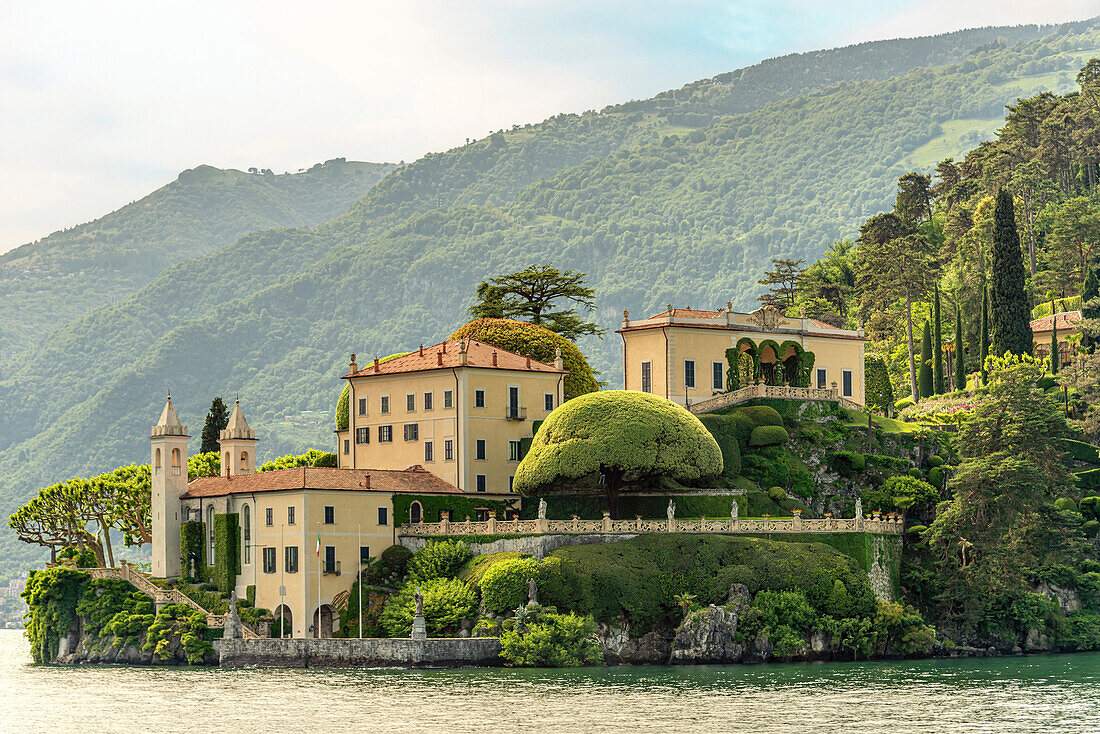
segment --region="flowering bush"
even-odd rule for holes
[[[909,422],[918,423],[947,424],[951,423],[960,424],[972,415],[973,411],[985,401],[985,395],[979,392],[969,391],[965,392],[954,393],[925,400],[918,404],[904,408],[899,414],[900,419]]]

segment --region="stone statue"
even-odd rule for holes
[[[238,614],[237,603],[237,596],[234,589],[231,593],[229,601],[229,608],[224,621],[223,639],[243,639],[243,626]]]
[[[739,511],[739,506],[735,497],[731,501],[731,521],[738,521]]]
[[[538,509],[538,520],[545,520],[547,515],[547,504],[544,498],[540,498]]]
[[[863,514],[861,498],[857,497],[855,504],[855,518],[862,518]]]
[[[423,615],[423,596],[420,587],[418,586],[414,596],[416,607],[415,612],[415,616],[422,617]]]
[[[674,501],[670,500],[666,511],[668,520],[671,522],[675,519],[676,506]]]
[[[538,605],[537,584],[533,578],[529,578],[527,582],[528,586],[528,595],[529,597],[528,606]]]

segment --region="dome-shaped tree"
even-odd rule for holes
[[[579,492],[595,489],[594,477],[601,476],[613,518],[618,515],[618,496],[621,490],[661,477],[684,481],[719,474],[723,471],[721,450],[710,433],[694,415],[669,400],[644,392],[613,390],[585,394],[565,403],[549,415],[534,438],[530,449],[517,469],[513,486],[516,491],[526,496],[551,492]]]
[[[565,379],[565,399],[569,400],[579,395],[596,391],[600,387],[593,371],[583,355],[573,342],[546,328],[535,324],[499,318],[481,318],[468,323],[449,336],[453,340],[471,338],[494,346],[500,349],[517,353],[553,365],[557,348],[561,349],[565,367],[569,372]]]

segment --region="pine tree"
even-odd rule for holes
[[[219,442],[220,433],[227,426],[230,414],[229,410],[220,397],[214,397],[207,415],[201,435],[201,443],[200,452],[205,453],[219,450]]]
[[[988,356],[989,342],[989,324],[988,289],[983,285],[981,320],[980,326],[979,345],[980,370],[982,385],[988,384],[988,375],[985,362]]]
[[[955,312],[955,363],[954,367],[955,377],[955,390],[963,390],[966,388],[963,347],[963,331],[961,317],[961,311],[956,303]]]
[[[1052,338],[1050,350],[1050,366],[1052,374],[1057,374],[1059,369],[1059,351],[1057,321],[1057,312],[1054,307],[1053,299],[1051,303],[1052,317]]]
[[[934,358],[933,369],[935,394],[944,394],[945,390],[945,379],[943,353],[941,318],[941,308],[940,295],[937,282],[934,288],[934,300],[933,346],[932,344]]]
[[[921,362],[919,370],[919,392],[921,398],[932,397],[934,387],[932,365],[932,351],[931,328],[930,323],[926,320],[922,337],[921,358]]]
[[[1030,328],[1030,309],[1025,287],[1025,278],[1021,248],[1015,220],[1012,196],[1007,190],[1002,188],[998,192],[994,211],[992,259],[992,290],[990,299],[994,354],[1000,356],[1006,353],[1019,354],[1030,354],[1032,347],[1032,334]]]

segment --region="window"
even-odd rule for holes
[[[332,574],[337,573],[337,569],[335,555],[335,546],[325,546],[324,551],[324,567],[323,572],[326,574]]]
[[[685,388],[693,388],[696,386],[695,377],[695,364],[694,360],[685,360],[684,365],[684,382]]]
[[[358,398],[358,415],[367,415],[367,398]]]
[[[434,461],[434,447],[432,441],[426,441],[424,444],[424,460],[427,464]]]
[[[414,441],[418,440],[418,424],[415,423],[411,424],[405,424],[403,427],[404,441]]]
[[[370,550],[368,546],[360,546],[359,550],[360,560],[360,565],[366,565],[370,560]]]
[[[388,508],[384,507],[377,508],[378,525],[383,526],[388,525]]]
[[[486,460],[486,439],[475,439],[475,460],[479,460],[483,461]]]
[[[475,479],[476,483],[476,492],[486,492],[487,490],[486,486],[487,482],[486,475],[482,474],[478,474]]]
[[[552,393],[544,393],[544,409],[546,412],[550,412],[554,410],[555,404],[555,395]]]
[[[423,408],[426,412],[434,409],[434,394],[431,392],[425,392],[423,395]]]
[[[646,392],[652,392],[651,375],[651,362],[647,361],[641,363],[641,391]]]
[[[454,458],[453,453],[453,440],[449,439],[444,440],[444,461],[453,461]]]
[[[517,462],[521,460],[521,442],[518,440],[508,440],[508,460],[510,461]]]
[[[390,405],[389,396],[385,395],[380,397],[380,412],[383,414],[389,414],[390,410]]]
[[[288,525],[295,525],[295,506],[289,506],[287,513],[287,521]]]
[[[324,524],[334,524],[334,506],[324,506]]]
[[[383,426],[379,426],[378,432],[379,438],[379,442],[382,443],[392,442],[392,425],[385,425]]]
[[[714,361],[712,364],[712,389],[717,390],[724,390],[724,379],[725,363],[718,361]]]
[[[356,444],[369,444],[370,440],[370,431],[369,427],[361,427],[356,429]]]
[[[273,508],[265,508],[265,526],[273,526]]]
[[[416,398],[415,394],[406,394],[406,411],[411,412],[415,411],[416,407]]]
[[[263,573],[268,574],[276,573],[276,548],[272,547],[264,547],[262,550]]]
[[[453,408],[453,390],[445,390],[444,393],[444,409],[449,409]]]
[[[298,546],[287,546],[285,549],[285,564],[284,568],[286,573],[296,573],[298,570]]]
[[[178,477],[181,473],[181,453],[179,448],[174,448],[172,451],[172,474]]]
[[[215,563],[215,545],[214,522],[214,507],[212,505],[208,507],[207,516],[207,526],[209,537],[208,565],[213,566]]]
[[[514,479],[514,475],[510,475],[508,478],[508,486],[509,492],[512,492],[513,490]]]
[[[474,408],[485,408],[485,391],[482,389],[476,389],[474,395]]]
[[[251,532],[250,509],[249,505],[244,505],[242,514],[243,520],[242,536],[243,556],[243,564],[251,564]]]
[[[818,389],[825,389],[827,385],[827,373],[826,369],[822,368],[816,368],[816,381]]]
[[[846,369],[842,371],[842,395],[845,397],[852,397],[853,393],[853,374],[851,370]]]
[[[343,439],[343,453],[347,455],[350,451],[350,439]]]

